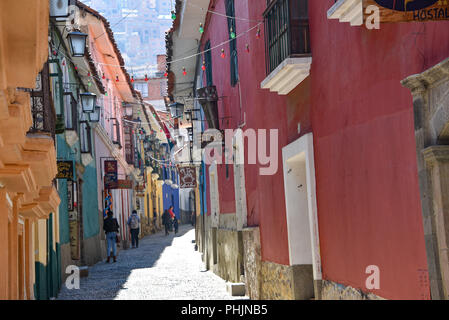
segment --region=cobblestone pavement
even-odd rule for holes
[[[89,276],[80,280],[80,289],[67,289],[64,282],[58,298],[62,300],[79,299],[134,299],[138,300],[143,299],[168,300],[175,299],[184,300],[189,299],[193,300],[224,299],[240,299],[245,297],[232,297],[227,293],[225,281],[211,272],[204,269],[200,253],[194,250],[194,244],[195,230],[190,226],[182,225],[176,237],[171,233],[168,237],[162,232],[140,239],[139,248],[120,251],[116,263],[107,263],[103,261],[89,268]]]

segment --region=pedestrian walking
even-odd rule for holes
[[[107,213],[107,218],[104,220],[103,229],[105,231],[107,242],[107,261],[105,262],[109,263],[111,257],[113,258],[113,262],[116,262],[117,250],[117,246],[116,248],[117,242],[119,229],[119,225],[117,219],[113,217],[113,213],[110,209]]]
[[[171,218],[173,219],[175,216],[173,209],[173,206],[170,206],[169,209],[169,213]]]
[[[174,211],[173,210],[173,206],[170,206],[168,211],[170,215],[170,226],[169,224],[170,231],[173,231],[173,220],[175,217]]]
[[[191,225],[194,226],[195,226],[196,218],[196,212],[194,212],[196,211],[192,212],[191,219]]]
[[[176,215],[173,219],[173,223],[175,235],[176,234],[178,233],[178,221],[176,217]]]
[[[165,210],[162,216],[162,223],[164,224],[165,230],[165,234],[168,235],[169,233],[170,222],[171,218],[169,213],[168,210]]]
[[[131,236],[132,242],[132,248],[138,248],[139,240],[140,223],[140,219],[138,215],[136,210],[133,210],[131,215],[129,218],[127,223],[130,229]]]

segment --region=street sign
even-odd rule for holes
[[[196,168],[194,167],[180,167],[178,170],[179,172],[180,188],[196,188],[197,184],[196,179]]]
[[[132,189],[133,187],[133,181],[131,180],[124,180],[118,179],[116,184],[116,188],[114,189]]]
[[[365,9],[369,6],[377,6],[379,9],[380,19],[380,23],[405,22],[421,22],[430,21],[449,20],[449,2],[440,0],[363,0],[363,6],[364,22],[371,15],[371,11]]]
[[[67,179],[69,180],[73,179],[73,168],[74,164],[73,161],[57,161],[57,166],[58,172],[56,176],[57,179]]]
[[[116,160],[108,160],[104,162],[104,183],[105,189],[116,189],[118,178],[118,165]]]

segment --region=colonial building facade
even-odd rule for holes
[[[258,299],[447,299],[447,248],[445,162],[446,125],[445,108],[446,59],[449,53],[447,21],[395,23],[380,23],[380,30],[365,26],[363,2],[355,0],[323,1],[299,1],[279,0],[252,2],[228,0],[203,1],[197,7],[178,0],[176,8],[177,17],[167,38],[169,92],[176,101],[191,93],[198,102],[203,129],[234,130],[232,145],[235,158],[244,157],[244,164],[212,162],[201,164],[202,215],[197,218],[197,240],[205,265],[226,280],[236,283],[244,282],[248,296]],[[260,174],[268,162],[250,161],[249,145],[256,145],[277,160],[278,166],[273,174]],[[275,144],[250,136],[249,129],[257,132],[275,130]],[[184,60],[182,52],[196,44],[200,55]],[[369,283],[370,275],[379,276],[380,283]],[[189,88],[178,83],[193,83]],[[403,85],[412,90],[413,98]]]

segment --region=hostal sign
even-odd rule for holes
[[[363,0],[364,21],[368,16],[366,8],[373,5],[379,7],[380,21],[381,23],[396,22],[409,22],[413,21],[418,22],[428,21],[449,20],[449,0]]]

